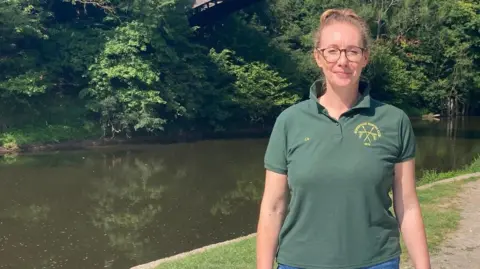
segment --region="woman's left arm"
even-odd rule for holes
[[[395,177],[393,187],[393,194],[394,210],[400,225],[400,229],[409,255],[415,269],[430,269],[430,261],[424,225],[420,207],[416,191],[415,174],[415,159],[413,158],[406,161],[395,164]]]

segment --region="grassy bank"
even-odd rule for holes
[[[109,134],[103,137],[103,132],[100,125],[90,122],[83,122],[85,123],[74,125],[64,125],[26,126],[20,129],[10,129],[4,132],[0,132],[0,155],[4,154],[37,151],[56,150],[66,150],[102,145],[135,144],[158,143],[177,143],[190,142],[213,139],[221,139],[264,138],[268,136],[272,127],[267,125],[265,126],[256,126],[249,128],[239,128],[220,131],[205,129],[207,130],[184,131],[172,128],[170,131],[161,131],[150,133],[135,133],[128,137],[123,134],[116,134],[114,138]]]
[[[469,164],[460,169],[444,172],[439,172],[435,170],[426,170],[422,171],[422,177],[417,182],[417,186],[420,186],[432,183],[441,180],[454,177],[465,174],[480,172],[480,154]]]
[[[8,151],[15,151],[26,145],[31,145],[51,143],[57,143],[72,140],[81,140],[95,137],[98,138],[101,134],[101,130],[98,126],[87,122],[81,125],[74,125],[70,126],[66,125],[56,125],[34,126],[27,126],[21,129],[12,129],[2,133],[0,133],[0,147],[1,147]]]
[[[455,230],[460,219],[460,208],[455,198],[462,188],[463,184],[470,180],[467,180],[437,185],[427,189],[419,190],[418,194],[423,213],[430,250],[433,254],[449,233]],[[195,254],[179,260],[173,261],[159,265],[156,269],[177,269],[184,268],[195,269],[205,268],[244,269],[255,269],[255,237],[244,240],[216,248],[210,249],[199,254]],[[480,172],[480,157],[477,157],[472,163],[459,170],[439,173],[434,171],[427,171],[419,181],[418,185],[423,185],[444,179],[468,173]],[[408,257],[405,247],[402,240],[401,244],[403,251],[402,259],[405,263]]]

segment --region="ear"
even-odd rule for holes
[[[313,53],[314,58],[316,62],[317,66],[323,69],[324,64],[324,60],[322,56],[320,51],[316,48],[314,48]]]

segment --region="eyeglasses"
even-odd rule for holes
[[[365,48],[356,47],[352,47],[347,49],[341,49],[335,48],[331,48],[317,49],[322,55],[326,61],[332,63],[337,61],[340,57],[342,52],[345,52],[346,57],[349,61],[354,62],[360,62],[362,58]]]

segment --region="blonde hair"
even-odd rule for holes
[[[351,9],[328,9],[321,14],[320,21],[320,25],[316,31],[314,38],[314,47],[317,48],[320,41],[321,33],[325,27],[334,23],[340,23],[344,22],[349,23],[356,26],[361,31],[363,44],[364,48],[369,49],[371,44],[371,40],[369,28],[365,20],[359,16]]]

